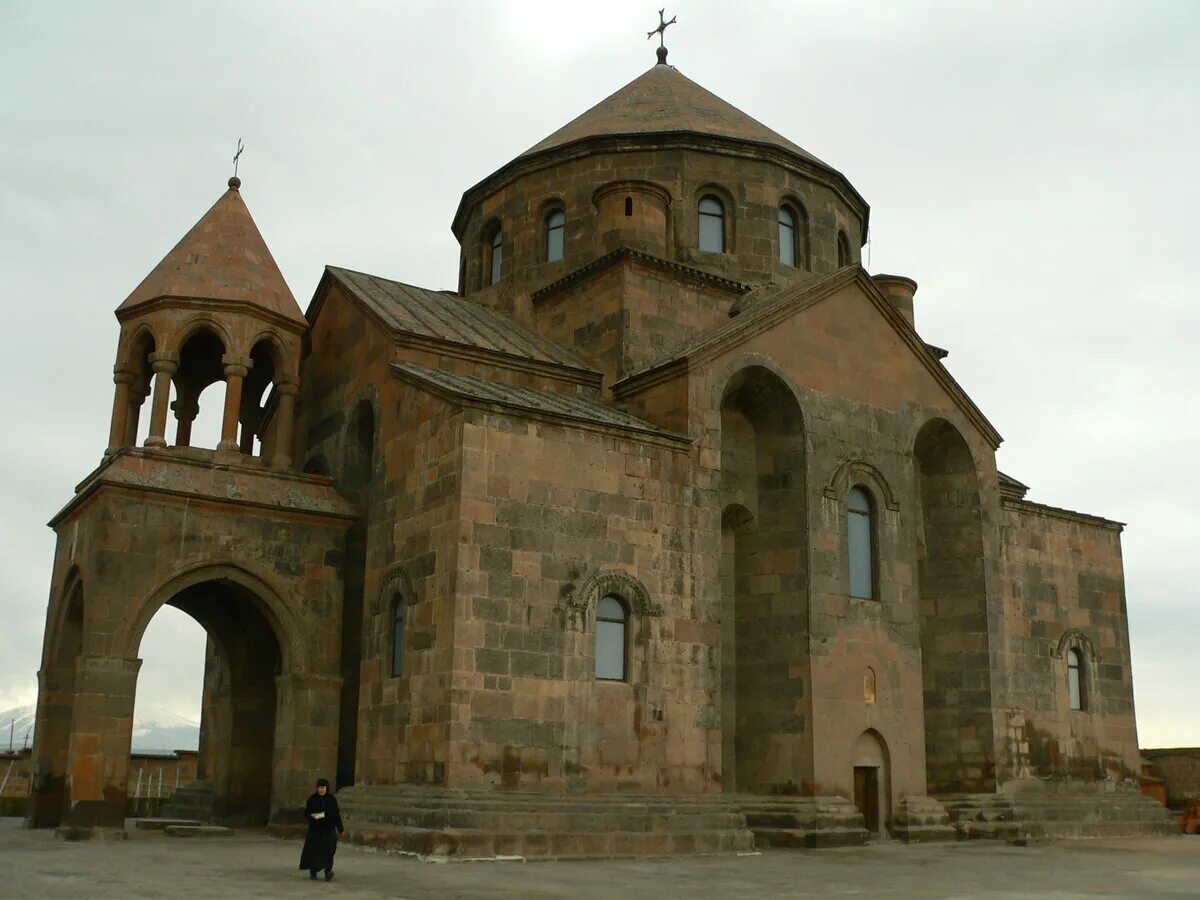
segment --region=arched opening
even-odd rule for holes
[[[874,498],[867,489],[860,485],[852,488],[847,495],[846,508],[849,587],[849,596],[860,599],[876,599],[877,568],[876,564],[875,535],[876,530]]]
[[[402,591],[396,591],[392,600],[392,621],[391,644],[392,652],[391,673],[393,677],[403,676],[403,671],[407,618],[407,601]]]
[[[703,251],[718,253],[725,252],[726,243],[725,236],[725,204],[716,196],[709,193],[700,198],[698,205],[698,248]]]
[[[853,260],[849,240],[845,232],[839,229],[837,236],[837,264],[838,268],[842,268],[851,264]]]
[[[809,253],[808,218],[804,206],[797,199],[789,198],[778,207],[778,257],[781,264],[803,270],[809,269]]]
[[[601,680],[626,681],[628,676],[628,636],[629,614],[627,605],[622,599],[614,595],[607,595],[599,599],[596,610],[595,644],[594,653],[596,678]]]
[[[112,429],[109,447],[132,446],[138,442],[141,410],[151,393],[154,375],[150,358],[157,348],[153,333],[145,327],[134,338],[122,362],[121,368],[130,379],[124,395],[124,409],[117,407],[123,397],[119,383],[117,390],[117,401],[114,405]],[[148,421],[145,428],[148,432]]]
[[[51,639],[40,675],[38,716],[35,729],[32,765],[32,782],[26,817],[28,826],[34,828],[57,827],[62,821],[70,802],[67,774],[69,769],[71,731],[78,676],[78,659],[83,650],[84,618],[84,587],[77,571],[71,570],[64,582],[63,599],[56,632]]]
[[[176,420],[174,445],[184,447],[194,446],[213,449],[219,444],[224,401],[224,388],[210,389],[210,385],[224,384],[224,366],[223,359],[226,349],[222,340],[215,332],[206,327],[200,327],[191,334],[180,347],[178,368],[171,380],[170,407]],[[151,423],[147,422],[147,437]]]
[[[547,262],[554,262],[562,259],[564,254],[565,240],[565,212],[560,208],[554,208],[547,214],[545,221],[545,234],[546,246],[545,257]]]
[[[355,778],[358,711],[364,603],[365,575],[372,508],[376,436],[375,410],[370,400],[364,399],[357,403],[347,424],[341,476],[338,480],[338,488],[359,512],[347,534],[344,576],[343,627],[341,644],[342,682],[339,721],[339,738],[336,779],[338,788],[353,784]]]
[[[981,505],[977,476],[972,454],[961,434],[949,423],[941,419],[929,422],[918,434],[914,447],[922,524],[918,531],[918,574],[927,775],[929,793],[992,791],[995,787],[991,686]]]
[[[198,751],[202,693],[204,686],[206,645],[210,640],[201,626],[188,615],[171,606],[164,606],[156,612],[142,637],[139,653],[142,663],[138,670],[131,746],[134,754],[154,754],[162,757],[175,751]],[[136,763],[131,759],[127,791],[133,816],[158,816],[178,788],[208,776],[197,759],[195,779],[191,759],[184,765],[164,759],[153,765],[140,758]]]
[[[1084,661],[1083,656],[1078,649],[1072,648],[1067,651],[1066,657],[1067,663],[1067,676],[1068,698],[1070,709],[1076,711],[1087,711],[1087,703],[1086,680],[1084,676]]]
[[[239,449],[242,454],[265,456],[274,434],[275,419],[278,397],[273,390],[268,396],[268,390],[277,384],[278,376],[285,372],[280,347],[274,338],[266,337],[257,341],[251,350],[250,359],[253,364],[243,382],[239,420]]]
[[[858,737],[852,756],[854,787],[854,801],[864,820],[864,827],[873,834],[878,835],[883,833],[890,815],[890,776],[887,746],[882,737],[870,728]]]
[[[806,738],[811,700],[807,692],[808,638],[807,516],[805,498],[805,442],[801,410],[791,390],[766,368],[750,367],[739,371],[727,385],[721,405],[721,469],[722,549],[720,561],[722,652],[723,787],[728,791],[786,792],[798,790],[812,768],[811,749]]]
[[[499,221],[493,220],[484,227],[482,234],[482,263],[483,275],[482,286],[486,287],[498,283],[503,275],[503,255],[504,235]]]
[[[282,647],[263,601],[249,589],[228,579],[216,578],[187,586],[168,599],[165,605],[180,610],[200,625],[208,638],[195,641],[193,648],[204,659],[203,682],[197,685],[200,720],[198,780],[182,787],[175,801],[188,807],[179,811],[193,817],[232,825],[265,826],[272,812],[277,704],[276,680],[283,670]],[[139,656],[152,660],[155,654],[145,643],[156,638],[154,625],[165,613],[159,609],[139,640]],[[138,673],[138,693],[162,696],[162,684],[148,685],[145,679],[163,668],[157,665]],[[136,791],[136,773],[130,772],[129,795]],[[140,702],[135,694],[135,710]]]

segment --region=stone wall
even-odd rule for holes
[[[604,374],[606,387],[647,365],[684,341],[727,321],[733,300],[741,293],[725,281],[704,282],[658,266],[654,261],[629,254],[613,260],[591,275],[535,297],[532,308],[533,326],[541,333],[576,352]]]
[[[697,558],[690,537],[690,468],[685,446],[470,411],[463,427],[463,511],[458,558],[454,685],[465,701],[451,731],[451,784],[505,787],[692,792],[714,789],[719,780],[717,689],[717,625],[692,604]],[[608,592],[619,596],[629,611],[626,681],[597,680],[594,657],[596,603]]]
[[[1142,756],[1151,763],[1156,773],[1164,780],[1167,794],[1166,803],[1173,808],[1181,808],[1200,800],[1200,748],[1180,748],[1142,749]]]
[[[827,273],[837,268],[837,230],[851,234],[852,263],[858,260],[856,236],[862,233],[860,217],[834,189],[772,161],[689,149],[664,149],[592,155],[574,158],[518,176],[485,198],[468,213],[460,244],[463,284],[459,288],[479,302],[513,313],[519,321],[529,321],[529,295],[607,252],[619,243],[735,280],[756,283],[802,277],[806,272]],[[663,222],[665,233],[648,240],[645,216],[631,215],[627,234],[606,217],[599,218],[593,195],[607,185],[644,182],[669,198],[668,214]],[[797,268],[778,263],[778,207],[785,200],[800,201],[807,213],[810,251],[807,265]],[[697,250],[697,204],[705,192],[719,195],[726,204],[726,253],[711,253]],[[545,262],[544,217],[557,204],[566,214],[565,251],[562,261]],[[487,281],[491,229],[498,224],[504,231],[502,280],[495,286]],[[652,202],[641,193],[630,191],[635,203]]]
[[[53,523],[58,536],[41,674],[34,752],[35,792],[50,799],[33,805],[40,824],[55,824],[64,796],[67,819],[79,826],[108,826],[123,819],[140,638],[152,615],[165,602],[183,609],[218,639],[241,680],[224,754],[230,797],[241,797],[245,784],[259,784],[254,817],[295,805],[324,768],[336,742],[326,697],[298,698],[301,681],[310,693],[336,684],[341,593],[336,567],[346,521],[344,507],[325,480],[232,466],[213,468],[205,451],[123,450],[108,461]],[[250,733],[261,726],[271,733]]]
[[[1007,499],[1003,507],[1004,616],[1002,682],[998,692],[997,727],[1004,744],[1003,780],[1034,777],[1119,780],[1136,779],[1139,770],[1119,524],[1025,501]],[[1083,710],[1070,709],[1067,679],[1067,650],[1075,648],[1083,659]]]

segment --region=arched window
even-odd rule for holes
[[[499,282],[502,274],[502,260],[503,234],[502,230],[497,227],[491,241],[489,257],[490,279],[489,284],[495,284]]]
[[[392,661],[391,674],[396,677],[403,674],[403,662],[406,607],[404,596],[398,593],[393,599],[392,620]]]
[[[837,237],[837,264],[839,268],[850,265],[852,261],[849,241],[844,231],[839,230]]]
[[[712,195],[706,195],[699,200],[698,214],[699,250],[721,253],[725,252],[725,211],[724,204],[716,197]]]
[[[597,679],[623,681],[626,677],[626,644],[628,617],[626,606],[619,598],[610,595],[600,599],[597,606],[595,656],[595,671]]]
[[[632,196],[626,196],[624,203],[624,215],[627,217],[632,217],[633,213],[633,200]]]
[[[854,487],[849,492],[847,500],[847,525],[850,596],[863,599],[874,599],[875,593],[874,589],[873,506],[870,495],[863,487]]]
[[[1082,674],[1083,668],[1081,655],[1077,649],[1072,648],[1066,653],[1067,663],[1068,689],[1071,710],[1085,710],[1084,700],[1084,695]]]
[[[793,267],[797,265],[797,253],[798,225],[796,212],[787,205],[783,205],[778,208],[779,254],[779,260],[782,264]]]
[[[565,224],[565,212],[561,209],[553,209],[546,218],[546,261],[551,262],[561,260],[564,254]]]

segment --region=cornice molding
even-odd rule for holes
[[[706,272],[697,268],[630,247],[624,246],[595,259],[560,278],[534,291],[530,296],[532,303],[537,304],[552,296],[624,261],[637,262],[680,277],[684,280],[705,287],[713,287],[731,294],[743,295],[752,290],[752,286]]]
[[[470,207],[521,177],[551,166],[596,154],[686,149],[772,163],[795,172],[834,191],[843,201],[860,215],[862,222],[860,245],[864,243],[869,225],[869,206],[845,176],[836,170],[772,144],[743,138],[727,137],[688,131],[673,131],[660,133],[593,136],[556,146],[525,156],[518,156],[464,192],[452,221],[452,231],[461,243]]]

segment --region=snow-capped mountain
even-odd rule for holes
[[[199,724],[166,709],[153,709],[134,721],[132,741],[132,751],[157,751],[194,750],[198,748]],[[0,711],[0,750],[8,750],[10,733],[12,737],[13,750],[32,745],[35,708],[32,704]]]

